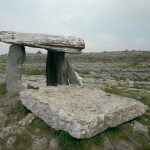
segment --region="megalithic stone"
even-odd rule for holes
[[[18,44],[31,47],[42,48],[47,49],[51,51],[54,51],[68,53],[81,53],[82,49],[86,48],[85,47],[85,45],[84,40],[81,39],[76,37],[68,36],[59,36],[43,34],[25,33],[20,33],[9,31],[0,31],[0,41],[11,44]]]
[[[9,50],[8,61],[6,67],[6,80],[5,78],[7,92],[11,95],[16,94],[22,89],[20,89],[21,87],[22,68],[22,65],[25,59],[25,50],[24,46],[16,44],[12,44],[14,45],[11,45]]]
[[[69,84],[76,84],[82,87],[83,87],[83,84],[81,80],[81,76],[80,78],[78,75],[74,70],[68,61],[66,62],[67,68],[67,72],[68,76]]]
[[[57,52],[53,51],[55,52],[48,51],[47,53],[46,68],[46,78],[47,84],[48,86],[53,85],[68,85],[68,79],[66,69],[67,69],[65,59],[65,53],[59,52]]]

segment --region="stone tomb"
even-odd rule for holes
[[[13,94],[17,93],[18,92],[20,88],[21,78],[22,73],[21,72],[21,66],[25,59],[25,46],[33,47],[38,48],[42,48],[47,50],[46,72],[46,77],[47,85],[61,85],[66,84],[64,85],[73,84],[79,84],[80,86],[80,83],[74,72],[70,66],[69,62],[65,62],[65,53],[81,53],[81,50],[85,48],[85,44],[83,40],[79,38],[73,37],[56,36],[50,35],[39,34],[21,33],[3,31],[1,32],[0,33],[0,41],[10,44],[12,44],[10,47],[7,66],[6,69],[6,85],[8,93]]]
[[[65,53],[80,53],[85,46],[84,41],[79,38],[71,37],[56,36],[37,34],[18,33],[12,32],[0,32],[0,41],[11,44],[8,59],[6,70],[6,82],[7,90],[9,94],[13,94],[20,91],[21,79],[21,66],[24,61],[25,55],[25,51],[24,46],[43,48],[47,50],[46,75],[47,83],[48,87],[41,87],[38,89],[25,89],[20,92],[20,99],[23,105],[29,109],[35,114],[49,125],[54,128],[58,130],[63,130],[68,132],[72,136],[80,139],[85,138],[89,138],[103,131],[108,128],[113,127],[133,119],[141,115],[146,111],[147,107],[143,104],[133,99],[114,95],[106,93],[103,90],[86,88],[81,87],[81,83],[73,69],[69,63],[65,61]]]

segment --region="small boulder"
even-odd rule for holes
[[[104,141],[104,150],[114,150],[114,149],[111,143],[108,138],[107,136]]]
[[[148,140],[149,138],[149,132],[147,126],[146,126],[135,120],[130,123],[130,124],[133,128],[134,133],[135,132],[139,132],[143,134]]]
[[[59,142],[59,139],[57,138],[53,138],[50,142],[50,149],[48,150],[61,150]]]
[[[136,147],[130,142],[120,139],[117,139],[113,142],[114,150],[135,150]]]
[[[35,117],[36,116],[32,113],[28,113],[30,114],[26,114],[28,115],[20,121],[19,122],[18,124],[22,126],[26,126],[30,125],[33,120]]]
[[[34,138],[33,136],[31,149],[34,150],[47,150],[49,147],[49,142],[47,138],[45,137],[39,136],[35,136]]]
[[[14,136],[15,137],[12,136],[10,137],[9,137],[6,143],[7,147],[10,148],[11,148],[16,141],[16,137]]]
[[[14,126],[10,126],[12,127],[8,127],[0,129],[0,139],[3,139],[11,135],[14,135],[18,133],[18,134],[24,131],[24,128],[22,127]]]

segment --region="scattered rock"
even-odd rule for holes
[[[35,117],[36,116],[32,113],[28,113],[30,114],[27,114],[27,116],[21,120],[18,124],[22,126],[26,126],[30,125],[33,120]]]
[[[114,150],[114,149],[111,143],[107,137],[106,137],[104,141],[104,150]]]
[[[47,86],[46,85],[46,77],[43,75],[32,75],[28,77],[27,76],[23,76],[22,78],[24,86],[25,84],[27,88],[26,89],[30,88],[30,86],[35,88],[32,89],[39,87]],[[45,67],[44,65],[43,67]]]
[[[134,81],[132,81],[128,79],[127,80],[128,86],[130,87],[134,87]]]
[[[119,96],[111,94],[111,97],[105,92],[101,90],[95,89],[82,88],[78,86],[71,86],[63,85],[58,87],[52,86],[44,87],[37,90],[29,89],[31,90],[22,91],[20,94],[20,99],[23,104],[36,115],[43,120],[48,124],[54,128],[66,131],[72,136],[76,138],[88,138],[93,136],[101,132],[110,127],[114,127],[122,123],[126,122],[135,118],[141,115],[145,112],[148,107],[143,104],[142,103],[130,98],[124,97]]]
[[[131,143],[123,140],[122,139],[118,139],[113,142],[114,150],[135,150],[135,146]]]
[[[53,138],[50,142],[50,149],[48,150],[61,150],[59,142],[59,139],[57,138]]]
[[[24,128],[22,127],[14,126],[10,126],[12,127],[8,127],[0,129],[0,139],[3,139],[9,136],[17,133],[20,134],[22,131],[23,133]]]
[[[27,85],[28,89],[34,89],[38,90],[40,88],[38,87],[37,87],[29,83]]]
[[[49,148],[49,142],[47,138],[46,137],[36,136],[34,138],[33,136],[31,149],[34,150],[45,150]]]
[[[11,108],[16,107],[16,106],[19,101],[19,96],[18,95],[14,95],[12,96],[8,94],[5,95],[1,97],[0,98],[0,102],[2,107],[5,108],[5,115],[7,115],[7,114]],[[12,102],[13,100],[13,104]]]
[[[138,149],[141,149],[143,145],[142,141],[140,136],[134,133],[134,136],[133,137],[129,137],[129,141]]]
[[[130,124],[133,128],[134,132],[137,132],[135,131],[142,133],[148,140],[149,138],[149,133],[148,128],[144,125],[140,123],[135,120],[130,123]]]
[[[11,148],[12,146],[16,141],[16,137],[14,136],[13,138],[12,136],[8,138],[7,143],[6,142],[7,147]]]
[[[3,127],[4,121],[6,117],[6,115],[4,113],[4,108],[0,108],[0,128]]]
[[[35,128],[34,130],[35,134],[39,135],[41,133],[41,129],[36,127]]]

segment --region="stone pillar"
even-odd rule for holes
[[[65,54],[66,53],[60,52],[53,52],[48,50],[47,54],[46,67],[46,77],[47,85],[61,85],[66,84],[67,86],[68,82],[68,79],[66,69]]]
[[[15,44],[11,45],[9,50],[8,61],[6,67],[6,87],[8,94],[13,95],[13,94],[17,94],[20,90],[21,86],[22,68],[22,65],[25,59],[25,50],[24,46]]]

